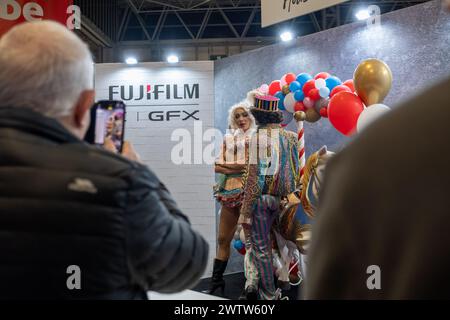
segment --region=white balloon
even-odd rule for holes
[[[287,111],[293,113],[296,102],[295,97],[294,99],[294,94],[291,92],[285,96],[284,102],[284,106],[286,110]]]
[[[316,80],[315,81],[315,86],[317,89],[324,88],[326,87],[326,83],[325,79],[320,78]]]
[[[362,113],[360,115],[357,122],[357,132],[361,132],[376,120],[391,110],[389,107],[383,104],[374,104],[364,109]]]
[[[319,89],[319,95],[323,98],[327,98],[329,96],[330,92],[329,88],[325,87],[323,87]]]

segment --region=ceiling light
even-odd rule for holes
[[[167,62],[170,63],[178,63],[179,61],[179,60],[178,56],[174,55],[169,55],[167,58]]]
[[[288,32],[284,32],[280,35],[280,39],[281,38],[283,42],[291,41],[293,38],[293,34],[291,32],[287,31]]]
[[[361,10],[356,13],[356,16],[358,20],[365,20],[369,18],[370,16],[369,11],[366,9],[362,10]]]
[[[126,59],[126,63],[129,65],[134,65],[138,63],[137,59],[133,57],[129,57]]]

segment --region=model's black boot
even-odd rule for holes
[[[222,296],[224,295],[225,283],[223,279],[223,275],[227,265],[228,260],[224,261],[219,260],[215,258],[214,263],[212,277],[210,287],[206,292],[206,293],[210,294],[214,294],[215,291],[220,288],[221,290]]]

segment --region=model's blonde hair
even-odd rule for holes
[[[249,102],[245,100],[242,101],[230,107],[228,117],[228,123],[229,127],[233,130],[235,130],[239,129],[239,127],[236,122],[236,120],[234,116],[237,110],[239,109],[243,109],[247,112],[251,123],[250,124],[250,129],[256,127],[256,123],[254,118],[250,111],[251,106]]]

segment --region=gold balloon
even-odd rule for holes
[[[382,61],[377,59],[369,59],[360,63],[354,73],[353,79],[355,88],[358,95],[365,104],[366,106],[370,106],[374,104],[380,103],[385,99],[391,88],[393,76],[391,71],[388,65]]]
[[[290,92],[289,84],[288,86],[287,84],[283,86],[282,89],[282,93],[285,95],[289,94]]]
[[[311,123],[318,121],[321,117],[320,113],[319,113],[313,108],[311,108],[306,111],[306,121],[309,122],[313,122]]]
[[[306,119],[306,113],[302,111],[298,111],[294,113],[294,117],[296,121],[305,121]]]

